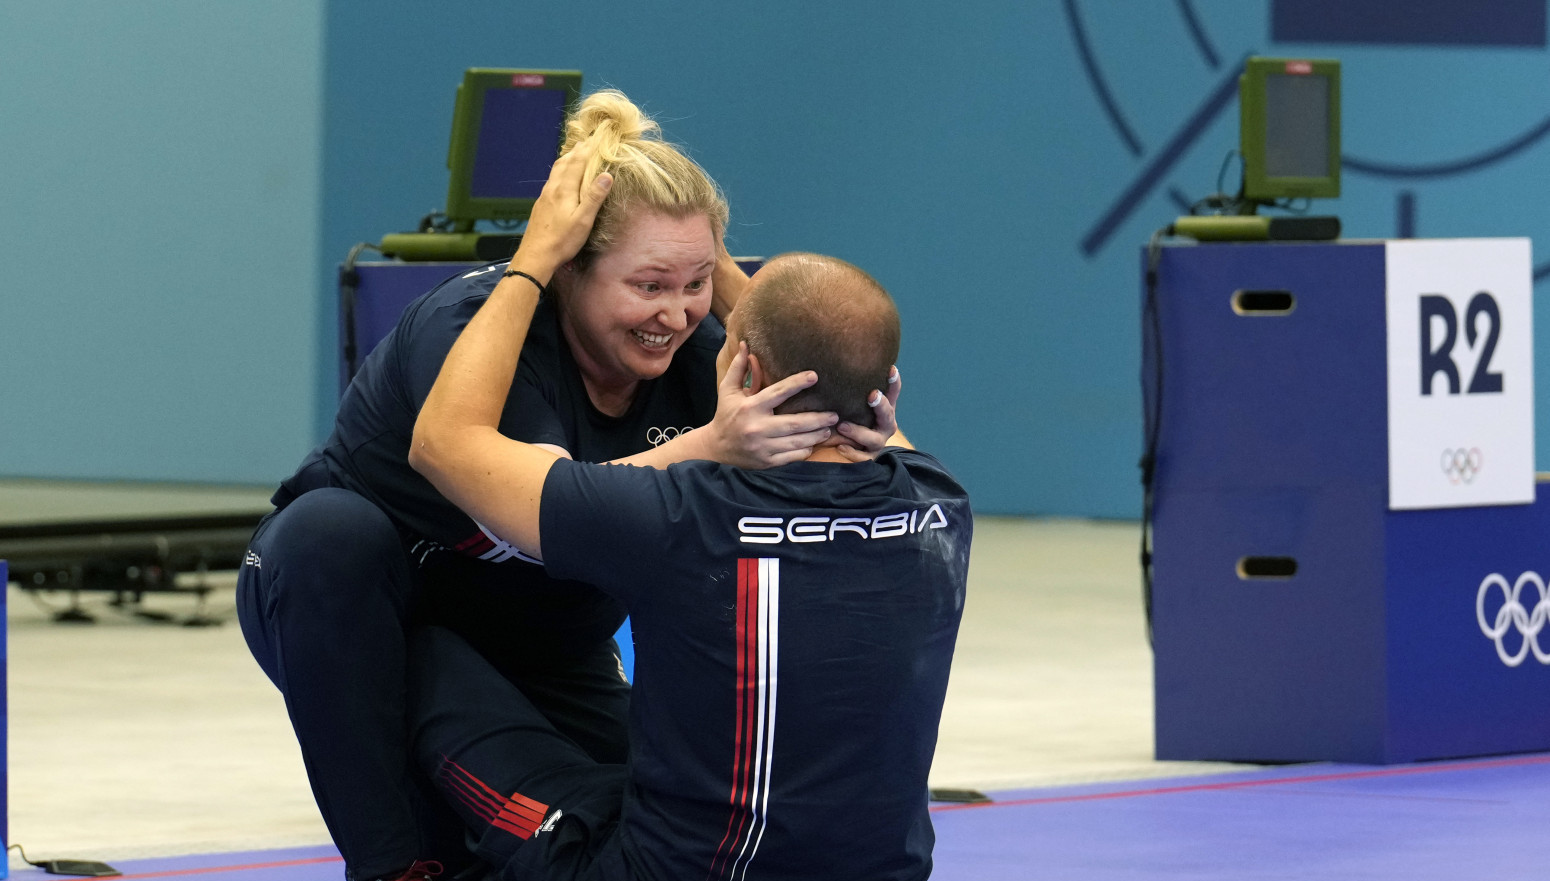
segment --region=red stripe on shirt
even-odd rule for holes
[[[753,713],[757,689],[757,667],[755,655],[757,647],[758,559],[738,559],[736,623],[736,683],[734,755],[728,828],[712,862],[707,878],[717,877],[719,864],[722,877],[731,866],[727,861],[741,839],[747,820],[746,804],[753,760],[751,753],[754,746],[752,730],[755,724]]]

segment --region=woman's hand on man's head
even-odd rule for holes
[[[874,389],[868,401],[874,415],[875,427],[869,428],[848,422],[843,422],[836,427],[837,432],[852,443],[838,445],[837,450],[851,461],[865,461],[873,458],[889,445],[908,445],[898,430],[896,418],[896,406],[902,385],[899,372],[896,366],[891,369],[886,393]]]
[[[824,411],[778,414],[774,412],[777,407],[799,392],[816,384],[817,376],[811,371],[803,371],[773,383],[756,392],[744,387],[743,380],[748,374],[750,362],[746,344],[739,343],[737,351],[719,385],[717,411],[711,423],[696,430],[710,433],[711,453],[706,457],[741,468],[760,469],[806,460],[816,446],[831,438],[838,419],[836,414]]]

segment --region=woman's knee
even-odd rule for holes
[[[250,564],[260,568],[273,596],[271,602],[306,606],[331,605],[346,606],[388,598],[401,612],[407,603],[412,580],[408,560],[399,533],[385,513],[369,500],[351,491],[337,488],[324,488],[305,493],[275,515],[275,520],[254,543]]]

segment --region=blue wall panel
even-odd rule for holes
[[[1542,0],[1495,0],[1487,4],[1458,3],[1453,0],[1408,0],[1402,7],[1388,0],[1273,0],[1273,38],[1283,41],[1315,40],[1336,42],[1455,45],[1546,46],[1546,3]]]
[[[1404,224],[1420,236],[1547,235],[1550,203],[1525,197],[1550,171],[1550,53],[1542,46],[1434,46],[1273,40],[1270,0],[1121,4],[1060,0],[1029,3],[797,2],[750,7],[696,0],[653,6],[609,0],[584,5],[475,0],[436,7],[407,0],[289,0],[264,6],[164,0],[127,5],[99,3],[0,5],[0,160],[68,183],[64,202],[46,182],[8,172],[0,221],[0,322],[27,330],[0,345],[0,405],[31,420],[0,441],[0,473],[276,481],[325,430],[332,412],[335,317],[332,268],[352,244],[409,228],[444,201],[446,140],[454,88],[465,66],[580,67],[590,87],[614,84],[642,102],[721,181],[733,204],[732,248],[762,255],[797,248],[833,252],[872,270],[897,296],[906,322],[904,426],[959,473],[985,512],[1134,517],[1139,510],[1140,425],[1136,246],[1190,202],[1211,192],[1236,135],[1235,67],[1247,53],[1334,56],[1345,61],[1345,196],[1314,208],[1342,215],[1348,236],[1390,237]],[[1540,406],[1540,463],[1550,464],[1550,407]],[[1550,317],[1540,310],[1540,349],[1550,351]],[[103,231],[85,242],[55,230]]]
[[[321,16],[318,0],[215,4],[195,0],[85,1],[63,3],[0,3],[0,409],[10,415],[0,442],[0,475],[268,482],[307,451],[314,432],[308,389],[319,367],[312,342],[315,323]]]

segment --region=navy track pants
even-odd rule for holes
[[[407,639],[418,610],[420,587],[398,531],[386,515],[366,498],[345,489],[326,487],[306,492],[259,525],[238,580],[238,616],[254,658],[283,694],[316,801],[352,881],[392,876],[416,860],[439,859],[453,872],[471,861],[462,824],[412,761],[407,713]],[[596,646],[576,647],[563,658],[529,659],[517,654],[491,659],[497,677],[519,684],[525,700],[588,756],[601,761],[622,761],[626,753],[625,722],[629,691],[619,675],[615,644],[609,638]]]

